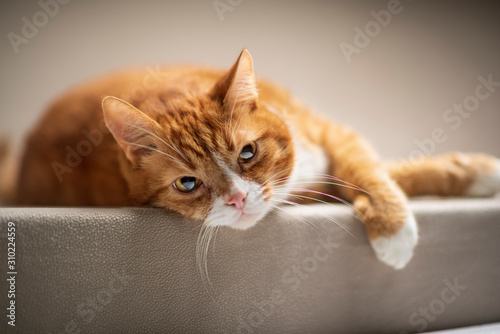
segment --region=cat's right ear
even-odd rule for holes
[[[253,110],[257,106],[258,92],[253,67],[253,61],[248,49],[243,49],[234,65],[232,67],[213,87],[209,95],[215,100],[219,101],[228,109],[232,109],[235,107],[246,106]]]
[[[105,124],[123,150],[127,158],[133,165],[137,165],[144,154],[149,151],[149,143],[144,138],[154,136],[154,134],[159,128],[159,124],[132,105],[125,101],[115,97],[107,96],[102,101],[102,106]]]

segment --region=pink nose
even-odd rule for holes
[[[238,190],[233,194],[231,196],[227,201],[226,199],[226,205],[233,206],[234,206],[238,209],[242,209],[243,208],[245,204],[244,202],[247,196],[247,192],[242,190]]]

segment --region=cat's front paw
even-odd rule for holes
[[[418,231],[416,219],[411,212],[406,219],[403,226],[395,235],[388,237],[380,237],[370,240],[372,246],[379,260],[398,270],[404,268],[411,259],[413,255],[413,251],[418,241]]]
[[[492,196],[498,192],[500,192],[500,159],[497,159],[493,164],[491,170],[486,171],[479,174],[474,181],[468,190],[467,189],[466,195],[471,196],[483,197],[486,196]]]

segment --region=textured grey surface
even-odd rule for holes
[[[500,321],[500,198],[468,200],[424,200],[411,203],[420,224],[420,241],[414,258],[403,271],[395,271],[376,260],[367,241],[362,224],[350,216],[348,207],[319,205],[302,208],[284,208],[291,214],[273,214],[247,232],[221,229],[209,253],[208,268],[211,285],[203,285],[196,266],[195,245],[200,224],[158,209],[122,208],[58,208],[0,209],[0,270],[5,278],[7,270],[7,222],[15,222],[17,231],[16,328],[7,325],[6,315],[2,313],[1,332],[38,333],[248,333],[394,333],[444,329]],[[0,302],[6,314],[8,283],[2,278],[0,285]],[[336,219],[352,231],[353,237],[325,217]],[[460,287],[453,292],[448,286],[456,283]],[[304,219],[318,228],[312,228],[303,223]]]
[[[500,333],[500,323],[496,323],[494,324],[490,324],[474,326],[456,329],[454,329],[439,331],[427,332],[427,334],[496,334]]]

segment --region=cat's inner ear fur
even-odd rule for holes
[[[210,92],[210,96],[214,99],[224,104],[224,107],[230,110],[235,107],[246,105],[252,110],[256,108],[257,104],[258,94],[254,72],[252,58],[248,50],[244,49],[240,54],[236,62],[228,72],[218,81]]]
[[[140,161],[143,155],[150,152],[150,148],[155,148],[153,138],[159,127],[159,124],[129,103],[116,97],[108,96],[103,99],[102,104],[104,119],[106,125],[116,140],[123,150],[127,158],[131,161],[133,165],[137,165]]]

